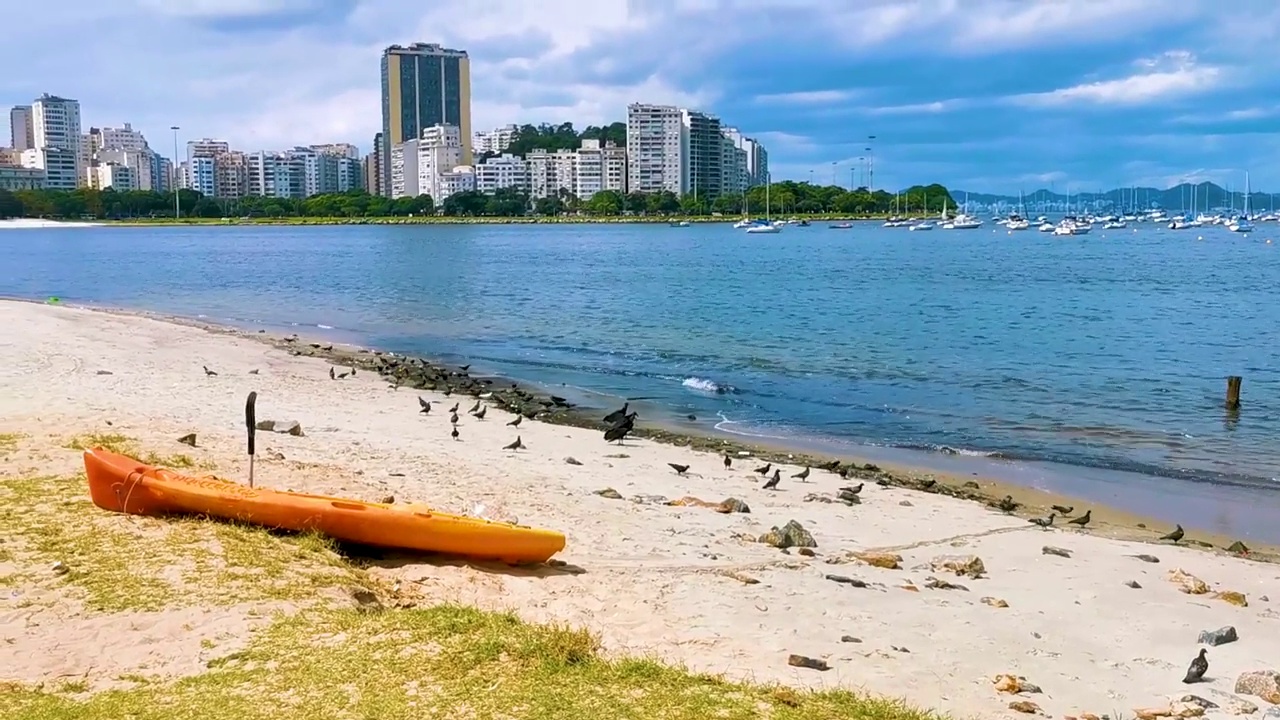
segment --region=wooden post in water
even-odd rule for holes
[[[1233,411],[1240,409],[1240,397],[1242,380],[1242,376],[1227,376],[1227,388],[1225,405],[1228,410]]]

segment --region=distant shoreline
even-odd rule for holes
[[[691,224],[719,224],[739,222],[740,217],[678,216],[572,216],[550,217],[471,217],[447,216],[406,217],[291,217],[265,218],[168,218],[109,220],[98,221],[97,225],[138,227],[161,226],[232,226],[255,225],[306,226],[365,225],[494,225],[561,224],[587,225],[596,224],[635,224],[666,225],[683,222]],[[787,214],[786,219],[806,220],[812,223],[866,222],[886,220],[890,215],[857,216],[799,215]]]

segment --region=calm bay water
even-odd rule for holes
[[[1065,239],[994,229],[912,233],[864,225],[846,231],[792,227],[776,235],[747,235],[724,224],[681,228],[627,225],[339,227],[72,228],[0,231],[0,294],[153,310],[248,326],[289,327],[394,350],[474,361],[476,368],[567,389],[558,392],[604,406],[623,396],[651,398],[644,413],[695,425],[933,466],[1017,475],[1056,490],[1115,495],[1145,487],[1136,505],[1155,495],[1234,496],[1267,507],[1271,525],[1280,509],[1280,227],[1270,225],[1245,238],[1216,227],[1177,232],[1150,226]],[[1221,409],[1226,374],[1244,375],[1244,409],[1235,419]],[[1231,530],[1249,530],[1255,522],[1233,520]]]

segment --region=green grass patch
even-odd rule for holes
[[[364,573],[344,560],[327,538],[314,534],[290,535],[273,533],[262,528],[195,518],[150,518],[113,513],[97,508],[89,498],[86,478],[82,476],[0,478],[0,544],[19,571],[0,578],[0,584],[12,585],[23,579],[65,584],[70,594],[82,600],[88,609],[107,612],[199,605],[224,605],[255,601],[313,601],[322,589],[365,584]],[[63,562],[68,572],[56,576],[51,569],[54,563]]]
[[[163,454],[141,448],[137,440],[117,433],[89,433],[76,436],[64,443],[63,447],[73,450],[82,451],[98,448],[133,458],[145,464],[179,470],[188,469],[212,470],[213,464],[200,462],[185,454]]]
[[[0,459],[16,451],[21,440],[25,438],[25,435],[18,433],[0,433]]]
[[[195,715],[212,720],[335,718],[519,718],[527,720],[588,717],[678,720],[844,718],[867,720],[923,720],[937,717],[892,701],[870,698],[845,690],[811,691],[732,682],[641,659],[610,660],[599,655],[597,639],[582,630],[523,623],[512,615],[448,605],[430,608],[368,612],[353,610],[314,610],[278,619],[257,635],[247,649],[207,663],[208,669],[195,677],[73,697],[57,688],[12,687],[0,690],[0,716],[17,720],[164,720]]]

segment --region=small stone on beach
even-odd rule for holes
[[[193,447],[196,447],[197,437],[197,433],[190,433],[178,438],[177,442]]]
[[[858,579],[840,575],[832,574],[828,574],[824,576],[828,580],[841,584],[846,584],[856,588],[867,588],[867,582]]]
[[[848,635],[843,635],[841,638],[841,642],[846,643],[860,643],[863,641],[861,639],[854,636]]]
[[[821,671],[826,671],[831,669],[828,663],[823,660],[795,654],[791,654],[788,658],[788,665],[796,667],[811,669]]]
[[[1238,637],[1236,629],[1232,626],[1225,626],[1219,629],[1210,631],[1203,631],[1198,635],[1197,644],[1206,644],[1212,646],[1217,646],[1237,641]]]
[[[594,494],[609,499],[619,500],[623,499],[622,495],[617,491],[610,487],[592,492]]]
[[[817,547],[817,543],[809,532],[802,527],[797,521],[791,520],[781,528],[775,527],[759,537],[757,541],[781,549],[792,547]]]
[[[564,462],[567,464],[576,466],[580,466],[584,463],[571,456],[569,456],[564,459]]]
[[[1042,549],[1042,554],[1049,555],[1053,555],[1065,558],[1071,558],[1071,552],[1065,549],[1053,546],[1044,546]]]
[[[1134,589],[1141,589],[1142,587],[1138,582],[1133,580],[1129,580],[1124,583],[1127,587]]]

